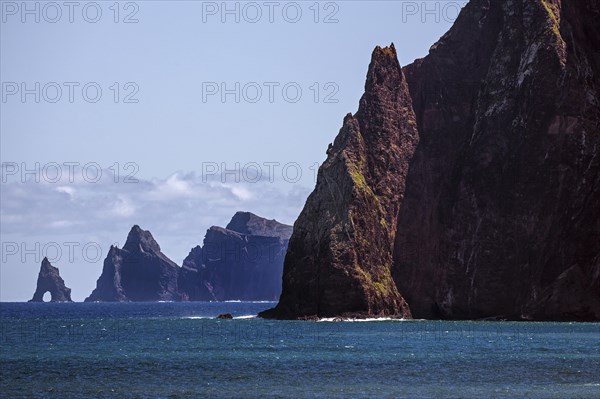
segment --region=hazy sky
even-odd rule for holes
[[[180,265],[191,247],[201,243],[206,229],[213,225],[225,226],[236,210],[245,210],[292,225],[314,185],[316,166],[325,159],[325,150],[338,132],[345,114],[356,111],[373,47],[394,42],[402,65],[426,55],[430,46],[447,30],[466,1],[207,2],[199,1],[71,2],[1,1],[0,76],[2,91],[0,106],[0,155],[2,163],[0,301],[25,301],[32,297],[42,256],[46,255],[54,261],[76,301],[84,300],[94,287],[110,244],[123,244],[133,223],[151,231],[167,256]]]

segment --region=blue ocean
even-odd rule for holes
[[[331,321],[269,321],[254,317],[259,311],[272,307],[275,303],[0,303],[0,398],[380,398],[600,398],[600,323],[546,323],[411,321],[385,320],[335,322]],[[214,319],[220,313],[232,313],[233,320]]]

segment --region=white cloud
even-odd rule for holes
[[[177,172],[169,177],[166,181],[154,180],[155,186],[150,193],[150,198],[159,201],[193,197],[194,195],[189,183],[181,178]]]
[[[113,204],[112,213],[117,216],[127,217],[132,216],[135,212],[135,207],[131,204],[129,200],[120,195],[119,195],[117,199]]]
[[[54,229],[71,228],[78,225],[82,224],[82,223],[78,221],[66,220],[55,220],[49,223],[49,228]]]
[[[73,197],[75,193],[75,189],[73,187],[65,186],[60,186],[56,188],[56,191],[61,193],[65,193],[69,195],[69,197]]]
[[[243,186],[239,185],[237,185],[223,184],[223,187],[228,188],[235,197],[240,200],[245,202],[251,200],[254,196],[252,192],[247,188]]]

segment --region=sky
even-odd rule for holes
[[[192,247],[202,243],[205,232],[212,225],[225,226],[238,209],[293,225],[315,183],[316,171],[341,126],[344,115],[357,109],[373,47],[394,43],[402,66],[427,55],[429,49],[450,27],[466,1],[215,1],[98,1],[94,2],[0,1],[0,154],[2,179],[0,185],[0,301],[26,301],[32,298],[42,257],[47,256],[59,270],[75,301],[81,301],[92,292],[111,244],[122,246],[132,225],[137,224],[152,233],[166,255],[180,265]]]

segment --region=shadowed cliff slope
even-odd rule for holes
[[[504,2],[477,0],[470,3],[462,12],[454,27],[435,44],[426,58],[405,68],[422,139],[411,163],[406,198],[402,205],[395,248],[395,276],[400,290],[408,301],[416,318],[461,318],[501,317],[512,319],[561,320],[600,319],[600,192],[598,77],[599,60],[598,7],[587,1],[524,1]]]

